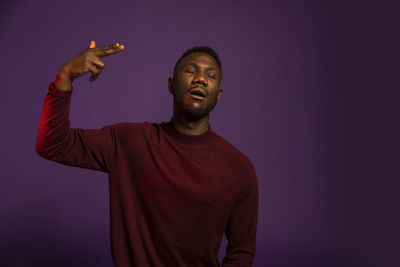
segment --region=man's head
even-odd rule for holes
[[[184,57],[188,56],[193,53],[200,52],[205,53],[214,58],[214,59],[218,65],[219,68],[222,76],[222,69],[218,54],[215,51],[215,50],[210,47],[204,46],[197,46],[199,47],[194,47],[190,49],[189,49],[184,53],[181,56],[177,61],[174,68],[174,76],[178,66]]]
[[[220,97],[222,90],[219,88],[222,75],[221,64],[217,54],[211,47],[195,47],[186,51],[178,60],[175,66],[173,78],[169,78],[168,85],[170,93],[174,95],[174,115],[177,111],[189,119],[195,121],[209,115],[209,113],[215,106]]]

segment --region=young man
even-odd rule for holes
[[[35,151],[45,158],[68,165],[105,171],[109,173],[112,255],[116,266],[163,266],[167,267],[184,266],[219,266],[218,253],[224,232],[228,241],[227,253],[221,266],[251,266],[255,253],[258,204],[258,187],[256,173],[250,160],[224,139],[211,130],[209,124],[209,114],[221,96],[220,86],[222,71],[218,56],[210,47],[196,47],[183,54],[176,64],[173,77],[168,79],[168,88],[174,99],[173,116],[169,123],[120,123],[97,130],[71,129],[69,121],[69,112],[72,80],[87,72],[92,72],[91,81],[96,80],[104,67],[100,58],[120,52],[125,46],[117,44],[99,47],[92,41],[89,47],[62,66],[45,99]]]

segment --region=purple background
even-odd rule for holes
[[[398,135],[393,126],[398,122],[397,99],[381,92],[397,88],[388,77],[397,73],[385,63],[393,55],[388,51],[398,45],[398,32],[395,9],[389,6],[357,5],[353,2],[283,1],[53,1],[4,1],[0,4],[1,98],[0,110],[2,126],[1,136],[0,225],[0,266],[112,266],[109,237],[109,213],[107,177],[104,173],[64,166],[43,159],[34,152],[41,110],[48,84],[54,79],[58,69],[64,62],[87,47],[92,39],[100,46],[119,41],[126,46],[125,52],[103,59],[107,65],[97,82],[89,83],[87,75],[75,81],[71,112],[72,127],[95,128],[122,121],[168,121],[172,114],[172,98],[167,89],[167,80],[177,59],[186,49],[199,45],[211,45],[220,55],[223,68],[222,97],[211,117],[211,127],[246,154],[255,165],[259,180],[260,204],[255,266],[399,266],[398,224],[397,169],[394,165],[400,161],[394,141]],[[223,258],[225,241],[219,255]]]

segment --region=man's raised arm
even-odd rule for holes
[[[89,47],[67,62],[62,66],[58,72],[55,82],[50,84],[49,91],[45,98],[36,146],[36,150],[38,154],[48,159],[69,165],[106,171],[109,169],[111,159],[115,150],[115,134],[112,127],[105,127],[100,130],[92,130],[74,129],[70,128],[69,116],[70,98],[72,91],[72,81],[76,78],[88,72],[93,73],[89,80],[94,81],[99,76],[105,65],[100,58],[120,52],[124,49],[123,45],[115,44],[96,48],[93,40]]]
[[[117,43],[112,45],[97,47],[95,47],[95,42],[91,41],[89,48],[83,51],[73,58],[64,64],[60,69],[57,75],[56,79],[54,83],[57,88],[64,91],[71,91],[72,82],[74,79],[88,72],[92,72],[92,76],[90,77],[90,81],[96,80],[106,65],[99,59],[119,52],[123,50],[124,46]]]

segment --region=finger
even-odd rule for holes
[[[100,74],[100,72],[95,75],[92,75],[89,80],[92,81],[98,80],[97,79]]]
[[[105,63],[100,60],[97,58],[93,58],[92,60],[92,64],[99,69],[103,69],[105,67]]]
[[[95,48],[96,43],[95,45],[95,41],[92,40],[90,44],[89,48]]]
[[[99,75],[101,72],[102,68],[98,68],[93,64],[88,64],[87,69],[88,67],[88,71],[92,73],[92,75],[89,80],[92,81],[96,80]]]
[[[111,55],[119,52],[123,50],[124,49],[124,45],[119,45],[121,44],[117,43],[116,44],[105,46],[95,48],[94,53],[95,55],[99,57],[103,57]]]
[[[90,81],[92,81],[96,80],[103,70],[105,66],[105,64],[99,60],[95,61],[97,62],[93,62],[93,65],[96,67],[97,71],[97,72],[93,74],[91,78],[93,79]]]

